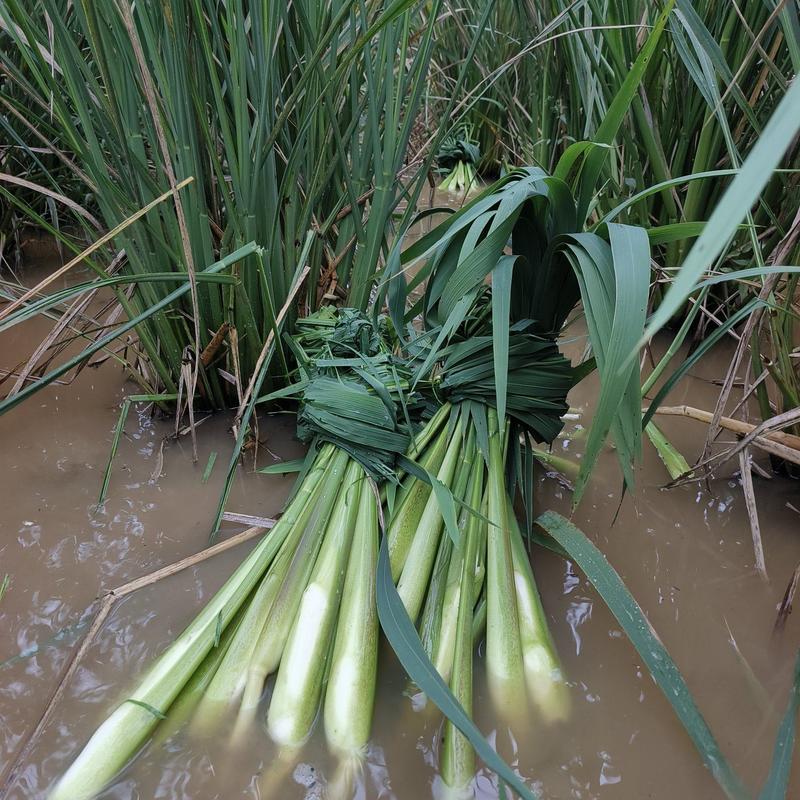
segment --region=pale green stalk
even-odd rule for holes
[[[420,637],[427,654],[432,660],[439,649],[439,639],[443,626],[443,614],[447,609],[446,600],[447,592],[454,570],[454,561],[456,557],[450,535],[441,537],[425,601],[420,629]],[[452,491],[453,497],[462,503],[467,503],[469,486],[476,449],[474,429],[470,429],[470,433],[462,449]],[[459,532],[464,530],[466,510],[462,507],[459,517]],[[454,571],[458,572],[460,568],[456,567]]]
[[[464,573],[469,574],[470,583],[474,583],[474,567],[476,543],[468,549],[463,541],[461,546],[454,548],[450,557],[442,606],[439,616],[440,625],[435,641],[433,660],[434,666],[445,681],[449,681],[453,663],[459,611],[461,587]],[[465,464],[462,474],[465,479],[462,486],[456,488],[457,496],[465,505],[461,510],[459,518],[459,528],[462,538],[466,536],[478,519],[469,509],[479,511],[482,498],[484,462],[482,456],[476,452],[474,445],[474,428],[471,427],[469,439],[473,445],[464,449],[471,454],[471,461]],[[470,562],[466,568],[461,564],[465,557]],[[472,534],[472,538],[477,539],[476,535]]]
[[[433,416],[417,433],[407,451],[406,455],[428,471],[439,469],[444,450],[442,450],[438,462],[432,458],[430,445],[437,436],[441,436],[443,425],[449,415],[451,407],[448,402],[439,407]],[[390,511],[393,517],[403,504],[411,488],[415,486],[417,482],[414,475],[406,472],[399,464],[394,471],[399,481]],[[382,505],[386,504],[387,496],[387,485],[385,482],[380,489],[380,499]]]
[[[410,475],[401,490],[396,509],[389,523],[387,532],[389,556],[393,580],[398,581],[425,508],[426,502],[430,499],[432,490],[429,484]],[[445,427],[434,441],[426,450],[419,464],[430,473],[435,474],[441,468],[448,442],[448,431]]]
[[[473,617],[473,643],[477,644],[483,636],[486,628],[487,610],[486,594],[484,593],[478,601],[475,607]]]
[[[456,165],[445,177],[441,182],[439,186],[440,191],[445,191],[450,192],[454,191],[454,186],[456,178],[456,173],[457,167]]]
[[[271,562],[329,461],[332,447],[314,468],[285,513],[270,533],[266,535],[195,619],[150,668],[137,688],[100,726],[56,786],[50,797],[56,800],[87,800],[95,796],[119,771],[143,744],[158,722],[214,645],[220,629],[224,630]]]
[[[362,490],[367,489],[364,470],[357,461],[351,461],[345,474],[342,489],[338,495],[310,581],[304,592],[288,638],[278,672],[267,715],[268,730],[274,741],[283,746],[297,747],[308,737],[317,713],[322,692],[325,664],[332,640],[350,545]]]
[[[532,445],[531,450],[537,459],[558,471],[571,480],[576,480],[578,476],[580,469],[579,465],[569,459],[541,448]],[[578,437],[570,436],[571,440]]]
[[[340,764],[329,786],[330,797],[351,798],[354,776],[361,767],[371,728],[375,692],[379,633],[376,600],[376,579],[378,548],[378,510],[375,496],[370,487],[363,487],[347,569],[324,704],[324,726],[329,747],[340,757]]]
[[[510,721],[517,721],[526,714],[524,673],[509,526],[500,431],[496,411],[492,408],[488,412],[489,423],[488,529],[487,540],[487,602],[486,665],[490,695],[500,715]]]
[[[443,520],[439,501],[435,493],[431,491],[425,506],[403,567],[398,587],[398,592],[412,621],[416,621],[420,612],[427,588],[443,525]],[[458,460],[459,451],[462,445],[461,426],[460,420],[454,430],[441,467],[436,478],[447,487],[451,487]]]
[[[437,410],[430,419],[417,434],[414,438],[407,454],[409,458],[417,459],[423,454],[439,432],[451,413],[451,407],[450,403],[444,403]]]
[[[571,708],[571,698],[551,636],[528,556],[510,498],[506,498],[513,560],[514,576],[525,677],[529,698],[546,722],[562,721],[569,717]]]
[[[473,683],[473,647],[474,566],[476,549],[481,544],[480,529],[487,523],[468,513],[462,545],[457,551],[461,557],[452,559],[460,565],[457,596],[454,600],[457,608],[455,632],[449,658],[452,672],[450,683],[451,690],[468,715],[472,715]],[[444,782],[455,796],[469,796],[469,788],[475,772],[475,761],[473,747],[462,733],[447,718],[445,726],[441,755],[441,771]],[[471,480],[469,502],[472,508],[480,507],[483,491],[483,458],[478,458],[475,463]],[[440,646],[444,639],[443,635],[440,639]]]
[[[411,507],[407,505],[409,496],[416,487],[415,496],[419,496],[418,478],[414,474],[408,473],[403,477],[395,496],[390,525],[391,534],[390,549],[390,555],[395,552],[395,559],[399,558],[398,547],[402,548],[403,542],[407,545],[411,540],[405,533],[407,528],[400,526],[400,521],[404,519],[403,515],[409,513]],[[446,448],[447,439],[446,430],[437,431],[437,437],[430,446],[426,446],[416,458],[418,465],[429,472],[435,473],[440,468]],[[423,481],[422,485],[430,492],[430,486]],[[382,490],[382,499],[385,499],[386,485]]]
[[[221,717],[243,693],[247,682],[249,666],[261,632],[273,606],[293,560],[294,553],[304,529],[299,523],[293,529],[258,588],[248,608],[234,640],[231,644],[222,663],[210,683],[196,714],[193,725],[198,731],[209,731],[218,725]],[[310,513],[316,498],[312,498],[307,507]]]
[[[193,723],[198,730],[210,730],[219,723],[220,717],[242,694],[247,680],[248,666],[257,642],[257,638],[271,609],[291,561],[291,554],[283,549],[259,586],[256,594],[250,604],[237,634],[205,694]]]
[[[206,691],[224,658],[239,627],[245,612],[245,606],[249,606],[247,600],[237,613],[236,617],[223,632],[218,643],[214,646],[201,664],[195,671],[176,699],[171,705],[166,719],[158,727],[153,738],[153,747],[159,748],[172,736],[179,731],[188,720],[192,718],[203,699]]]
[[[485,592],[482,593],[486,576],[486,563],[488,531],[488,526],[485,524],[480,526],[477,533],[478,541],[476,548],[474,568],[474,581],[473,596],[482,598],[485,605]],[[480,512],[484,519],[488,519],[488,487],[485,487],[482,502],[481,500]]]
[[[460,592],[464,553],[462,548],[454,548],[449,560],[441,611],[439,615],[439,628],[436,636],[432,659],[434,666],[444,680],[449,682],[453,660],[453,654],[457,624]],[[465,528],[459,525],[463,538]]]
[[[424,469],[437,471],[445,450],[437,451],[431,444],[443,435],[443,425],[450,413],[450,404],[444,404],[415,436],[406,454],[409,459],[413,459]],[[411,488],[416,485],[415,475],[406,472],[399,464],[395,471],[401,483],[396,492],[392,513],[401,507]],[[386,501],[386,484],[381,489],[381,502]]]
[[[419,625],[419,633],[423,648],[431,660],[438,647],[438,639],[441,627],[445,596],[453,552],[452,541],[449,536],[440,536],[439,542],[431,574],[429,579],[423,607]]]
[[[272,800],[284,797],[287,785],[292,785],[292,774],[297,767],[301,750],[293,748],[281,748],[272,757],[266,766],[258,782],[257,797],[261,800]]]
[[[343,451],[337,450],[332,458],[325,475],[324,487],[314,507],[314,514],[306,526],[291,563],[269,615],[265,620],[250,662],[247,679],[234,732],[234,739],[246,734],[255,716],[267,676],[277,669],[282,657],[289,632],[314,566],[324,533],[331,516],[331,510],[339,492],[346,467],[350,459]]]
[[[315,512],[326,483],[316,477],[314,491],[307,495],[307,501],[296,518],[279,552],[261,582],[248,606],[237,632],[219,668],[211,681],[200,705],[194,723],[201,729],[215,725],[219,722],[220,714],[240,697],[246,685],[249,666],[259,638],[290,567],[300,540]],[[329,450],[326,458],[330,458]]]

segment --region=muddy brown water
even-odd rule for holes
[[[199,426],[199,462],[193,465],[188,438],[165,443],[160,477],[161,443],[174,423],[153,417],[142,406],[131,412],[119,450],[105,507],[98,511],[96,501],[121,400],[135,390],[112,364],[84,371],[73,385],[48,388],[0,419],[0,573],[11,577],[0,606],[0,762],[7,767],[37,722],[91,616],[86,612],[98,594],[205,548],[232,441],[228,416],[214,416]],[[800,619],[791,617],[781,637],[771,635],[776,607],[800,555],[800,517],[796,483],[755,479],[770,583],[757,577],[743,497],[732,467],[714,482],[662,491],[667,475],[647,442],[636,495],[626,499],[617,515],[621,484],[613,453],[605,452],[575,519],[620,573],[682,671],[724,753],[754,793],[767,775],[776,728],[786,704],[800,631]],[[573,714],[568,724],[545,729],[534,720],[514,738],[494,724],[483,681],[482,650],[476,656],[476,721],[524,778],[546,798],[721,798],[721,793],[662,694],[598,594],[575,566],[537,548],[533,564],[555,640],[572,688]],[[127,597],[114,608],[6,796],[15,800],[43,797],[106,714],[232,572],[252,541]],[[335,769],[319,729],[289,767],[283,767],[265,731],[256,728],[247,744],[231,752],[224,729],[202,742],[182,731],[146,748],[101,798],[317,798]],[[441,795],[436,763],[440,718],[419,706],[399,666],[383,646],[372,743],[356,797],[409,799]],[[292,481],[253,472],[250,459],[239,470],[227,509],[266,517],[278,513]],[[715,388],[708,380],[722,376],[728,353],[723,349],[698,367],[669,400],[711,409]],[[300,455],[290,417],[261,417],[260,466]],[[590,416],[598,387],[589,380],[569,397],[582,416],[555,445],[565,456],[580,457],[581,427]],[[30,325],[0,336],[0,368],[11,368],[29,351],[42,329]],[[690,460],[699,454],[705,429],[694,421],[661,419],[663,430]],[[536,481],[537,509],[569,510],[570,494],[556,475],[541,468]],[[485,769],[475,779],[478,798],[497,797],[497,785]],[[210,452],[219,453],[209,482],[201,479]],[[789,796],[800,796],[800,775],[795,767]]]

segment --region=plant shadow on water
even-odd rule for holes
[[[192,464],[189,444],[169,442],[164,449],[162,475],[154,479],[162,439],[173,430],[170,420],[153,420],[140,407],[131,413],[115,464],[109,496],[103,510],[94,508],[119,404],[129,389],[109,364],[85,371],[71,387],[53,387],[0,421],[4,482],[2,570],[12,579],[0,606],[0,624],[4,629],[0,699],[2,761],[10,761],[38,719],[90,617],[85,612],[97,594],[205,548],[222,477],[219,467],[204,485],[202,475],[210,453],[217,450],[223,464],[232,446],[228,418],[220,414],[201,425],[199,463]],[[766,561],[773,582],[766,584],[754,573],[752,544],[740,486],[734,477],[662,491],[667,475],[652,448],[647,447],[636,494],[622,503],[613,453],[606,452],[574,519],[616,567],[675,660],[726,755],[750,788],[760,785],[768,770],[774,735],[790,684],[798,622],[791,617],[781,637],[771,636],[776,606],[800,554],[790,484],[778,479],[758,485]],[[476,669],[475,718],[509,762],[547,798],[715,797],[721,794],[644,665],[591,585],[571,564],[537,547],[533,555],[537,580],[574,699],[572,720],[557,727],[543,727],[535,720],[513,740],[506,731],[495,731],[482,669]],[[118,675],[126,672],[131,685],[230,574],[250,542],[133,594],[115,606],[9,793],[14,799],[42,797],[113,704],[125,697]],[[279,770],[276,749],[260,725],[237,752],[228,748],[224,729],[202,740],[183,727],[170,737],[156,737],[101,798],[265,797],[270,770]],[[438,794],[439,715],[421,703],[384,645],[371,747],[356,796],[411,798]],[[289,798],[320,798],[334,768],[319,727],[272,795]],[[228,509],[266,516],[278,513],[293,479],[250,473],[251,458],[238,474]],[[710,408],[715,389],[706,379],[718,377],[729,355],[722,347],[675,390],[672,400]],[[289,417],[262,418],[259,464],[300,455]],[[564,455],[579,457],[582,429],[598,388],[589,381],[569,398],[582,415],[553,446]],[[536,506],[569,513],[570,494],[555,474],[538,469]],[[691,460],[700,451],[703,431],[692,420],[668,419],[662,424],[671,441]],[[8,368],[35,330],[25,326],[6,340],[1,365]],[[474,783],[478,798],[497,797],[496,778],[482,770]]]

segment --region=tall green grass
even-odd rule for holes
[[[93,229],[97,228],[96,211],[90,196],[69,167],[69,159],[61,149],[60,137],[48,118],[42,114],[33,126],[30,118],[30,98],[0,69],[0,188],[0,262],[14,267],[21,263],[23,246],[32,227],[39,227],[39,218],[64,236],[70,235],[72,227],[72,216],[76,215]],[[0,49],[5,50],[14,45],[0,22]]]
[[[608,203],[664,180],[725,167],[737,167],[758,137],[800,64],[800,25],[795,5],[749,0],[735,5],[703,0],[679,0],[670,16],[667,35],[660,39],[649,70],[631,104],[609,165],[603,203]],[[664,4],[640,0],[567,2],[554,0],[543,3],[497,3],[473,61],[465,66],[470,73],[459,99],[480,141],[486,170],[534,162],[551,172],[562,152],[573,142],[595,136],[642,43]],[[707,180],[657,191],[635,207],[636,222],[704,220],[724,190],[725,180]],[[431,92],[434,100],[451,91],[457,69],[463,64],[466,40],[475,11],[474,0],[446,3],[438,31]],[[762,221],[770,219],[768,209],[785,222],[792,212],[781,208],[781,197],[797,198],[797,182],[781,174],[774,176],[765,195]],[[777,228],[764,239],[768,248],[780,238]]]
[[[652,56],[652,64],[634,96],[605,171],[606,185],[597,201],[599,214],[648,187],[665,184],[628,206],[623,220],[647,226],[706,221],[730,182],[731,174],[716,171],[738,169],[752,148],[800,66],[800,25],[796,4],[750,0],[732,5],[708,0],[679,0],[670,15],[668,29]],[[562,152],[578,139],[594,139],[661,5],[635,0],[611,3],[596,0],[574,3],[553,0],[545,4],[518,3],[498,4],[469,71],[468,89],[458,98],[481,142],[485,170],[536,162],[551,171]],[[798,175],[779,171],[770,178],[759,201],[725,256],[725,268],[766,262],[791,228],[800,196]],[[445,95],[464,54],[463,40],[474,12],[469,1],[447,4],[438,38],[433,95]],[[692,242],[686,238],[668,243],[662,257],[665,281],[682,262]],[[708,300],[711,312],[725,314],[727,306],[739,303],[748,288],[737,285],[724,291],[720,286]],[[797,163],[800,143],[794,142],[786,164]],[[711,318],[703,314],[699,320],[705,327]]]
[[[199,401],[214,408],[236,403],[252,376],[303,255],[311,268],[301,296],[306,309],[332,300],[365,309],[402,199],[416,195],[428,162],[404,167],[408,142],[422,106],[444,121],[467,119],[480,144],[484,174],[535,161],[550,171],[573,142],[596,137],[661,6],[638,0],[487,4],[477,0],[359,5],[355,0],[292,4],[286,9],[236,2],[168,3],[166,14],[148,4],[126,15],[115,0],[62,6],[57,0],[12,1],[0,9],[2,104],[0,120],[14,145],[14,171],[52,194],[0,182],[6,217],[20,214],[76,246],[64,231],[73,220],[98,235],[86,212],[110,229],[187,176],[196,179],[173,202],[163,203],[114,238],[115,248],[127,257],[123,270],[135,277],[173,271],[193,284],[178,306],[142,320],[136,375],[146,393],[181,391],[181,360],[194,361],[216,336],[221,345],[197,370]],[[702,0],[678,0],[622,121],[601,172],[603,192],[586,199],[595,220],[617,207],[617,220],[657,229],[651,237],[659,267],[651,304],[656,308],[692,243],[756,141],[800,64],[800,26],[796,5],[750,0],[734,5]],[[710,267],[715,273],[771,263],[796,264],[800,256],[795,217],[800,191],[797,174],[785,169],[772,175],[727,248]],[[796,277],[772,278],[772,313],[749,332],[751,379],[768,374],[755,393],[762,418],[798,405],[800,389],[793,358]],[[691,336],[700,341],[765,288],[763,278],[717,283],[683,303],[672,319],[679,322],[698,301]],[[252,240],[264,250],[234,267],[235,285],[199,285],[192,274]],[[141,281],[129,297],[115,288],[123,312],[134,317],[159,301],[170,290],[162,283]],[[276,336],[270,377],[286,372],[286,359]],[[102,276],[111,256],[101,251],[91,264]],[[795,140],[785,164],[796,164],[799,145]],[[304,253],[307,230],[315,233]]]
[[[289,5],[207,0],[132,5],[114,0],[68,4],[52,0],[32,3],[11,0],[0,8],[3,43],[0,70],[34,129],[55,134],[66,157],[70,194],[91,193],[101,224],[110,230],[187,177],[194,181],[114,237],[114,252],[125,250],[124,272],[139,279],[130,299],[117,289],[119,301],[130,318],[148,310],[170,291],[164,282],[147,282],[148,274],[174,272],[190,282],[192,290],[173,306],[143,320],[136,330],[147,362],[146,390],[179,391],[182,361],[195,362],[219,330],[226,333],[211,363],[197,366],[199,400],[212,408],[235,403],[256,369],[265,338],[276,329],[276,315],[288,297],[302,257],[310,269],[299,303],[308,309],[333,298],[365,308],[398,205],[415,187],[426,165],[403,171],[408,139],[420,103],[431,52],[432,28],[412,0],[364,4],[351,0],[302,0]],[[263,250],[233,266],[234,285],[200,284],[193,275],[252,240]],[[46,228],[55,228],[18,194],[0,182],[3,198]],[[100,251],[90,263],[103,278],[111,253]],[[304,251],[307,231],[314,235]]]
[[[592,201],[597,220],[625,202],[615,220],[650,227],[658,268],[651,295],[651,308],[657,308],[692,248],[692,241],[703,229],[757,142],[800,67],[800,17],[797,4],[748,0],[734,4],[702,0],[677,0],[647,71],[635,93],[602,172],[604,188]],[[474,61],[466,66],[471,76],[458,99],[482,146],[484,173],[534,160],[548,170],[575,140],[595,139],[646,35],[663,5],[636,0],[567,2],[554,0],[544,3],[498,3]],[[772,308],[738,316],[737,329],[747,340],[738,350],[720,396],[720,410],[730,398],[733,374],[746,367],[762,421],[800,404],[800,387],[793,350],[796,346],[797,276],[789,272],[765,277],[764,266],[800,263],[798,162],[800,143],[795,137],[784,157],[781,169],[771,172],[757,198],[737,200],[740,224],[706,268],[709,278],[751,267],[762,272],[717,282],[696,293],[684,290],[682,303],[672,309],[671,326],[690,318],[689,328],[675,334],[695,346],[708,340],[757,297]],[[449,94],[453,72],[463,61],[463,40],[472,17],[471,0],[447,3],[438,40],[431,94],[434,100]]]

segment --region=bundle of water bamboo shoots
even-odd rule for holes
[[[564,685],[505,485],[503,454],[505,434],[495,412],[483,410],[483,435],[476,424],[481,406],[474,399],[437,405],[423,401],[424,391],[409,391],[409,369],[393,354],[391,342],[364,316],[350,310],[325,311],[302,324],[295,345],[301,378],[279,396],[301,398],[297,429],[313,446],[295,491],[280,520],[189,627],[153,665],[139,686],[99,728],[52,794],[54,798],[92,797],[124,766],[177,701],[194,731],[217,730],[226,719],[233,719],[232,743],[243,740],[263,713],[270,736],[290,757],[309,737],[320,707],[327,741],[343,765],[332,783],[345,795],[357,771],[369,738],[376,681],[378,630],[375,599],[375,577],[381,516],[388,521],[386,533],[394,579],[411,619],[419,624],[429,655],[462,704],[469,710],[474,632],[485,612],[490,684],[499,712],[522,708],[517,692],[529,693],[548,718],[564,716],[567,698],[555,687]],[[443,757],[446,779],[466,786],[474,771],[470,748],[452,728]],[[441,493],[432,489],[435,482],[460,508],[457,524],[448,526]],[[448,390],[452,395],[462,354],[457,348],[446,358]],[[416,474],[404,473],[394,457],[402,453],[419,468]],[[195,708],[187,709],[182,693],[190,693]],[[541,698],[557,697],[548,708]],[[411,417],[428,420],[408,426]],[[385,484],[382,506],[379,483]]]
[[[646,233],[609,222],[603,234],[578,232],[578,202],[563,179],[528,168],[514,171],[401,253],[402,238],[389,256],[372,317],[352,309],[327,308],[298,323],[289,343],[297,363],[296,380],[260,400],[297,403],[298,434],[311,448],[282,518],[176,641],[155,662],[136,689],[99,728],[52,793],[56,800],[88,798],[99,792],[136,753],[165,715],[189,716],[199,729],[231,715],[234,743],[262,713],[269,732],[289,760],[311,732],[319,709],[331,748],[342,758],[342,768],[331,784],[346,795],[368,742],[377,675],[376,563],[379,546],[387,548],[392,580],[429,658],[468,713],[472,698],[472,657],[476,640],[486,634],[486,667],[491,699],[499,715],[515,727],[530,709],[540,725],[566,717],[570,698],[553,645],[513,506],[516,494],[530,505],[534,442],[552,442],[562,428],[568,390],[596,365],[604,378],[576,489],[577,498],[610,430],[627,480],[642,437],[637,361],[629,358],[644,324],[649,259]],[[447,720],[440,766],[445,782],[458,791],[467,788],[475,770],[468,740]],[[557,336],[581,297],[595,357],[574,368],[559,350]],[[404,275],[415,263],[422,265],[407,285]],[[624,309],[626,326],[617,327],[617,310]],[[385,301],[389,317],[378,314]]]

